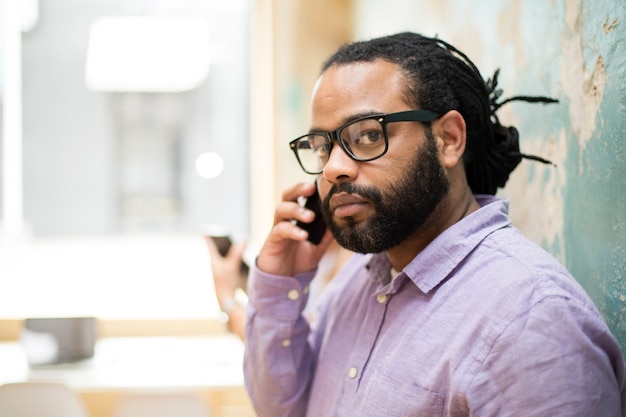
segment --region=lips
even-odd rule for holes
[[[329,206],[332,213],[337,217],[348,217],[356,215],[363,210],[368,204],[367,200],[362,198],[357,195],[344,193],[340,193],[335,195],[330,199]]]

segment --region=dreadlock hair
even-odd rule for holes
[[[405,32],[389,36],[344,45],[323,64],[322,73],[332,66],[361,62],[370,62],[379,59],[398,64],[407,75],[408,82],[405,101],[415,108],[427,109],[442,115],[451,110],[457,110],[465,120],[467,128],[467,143],[463,159],[468,184],[474,194],[495,194],[498,187],[504,187],[511,173],[524,157],[545,163],[552,163],[537,156],[521,154],[519,146],[519,135],[516,128],[502,126],[495,112],[503,105],[512,101],[551,103],[559,101],[545,97],[516,96],[498,103],[503,90],[497,89],[498,69],[490,80],[485,81],[477,68],[465,54],[441,39],[426,37],[415,33]]]

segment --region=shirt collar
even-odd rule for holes
[[[453,225],[443,232],[422,251],[404,268],[403,272],[422,292],[427,293],[441,283],[478,244],[490,234],[496,230],[509,226],[511,222],[508,213],[509,204],[508,200],[488,195],[476,195],[475,197],[481,207],[477,210]],[[380,253],[372,257],[368,266],[372,277],[384,285],[388,283],[390,278],[390,265],[384,253]]]

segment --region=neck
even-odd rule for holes
[[[387,251],[386,254],[392,266],[395,270],[400,271],[438,236],[451,226],[475,211],[480,207],[468,186],[460,193],[455,193],[451,191],[438,205],[436,209],[431,214],[423,226],[401,244]],[[459,197],[453,198],[454,194]]]

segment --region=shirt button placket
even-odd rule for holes
[[[365,366],[372,354],[383,320],[387,306],[387,303],[390,299],[390,294],[380,293],[373,296],[367,304],[368,306],[364,314],[364,322],[368,323],[368,327],[358,334],[355,342],[359,347],[353,351],[353,355],[350,355],[349,363],[357,365],[347,368],[346,389],[350,389],[352,395],[356,395],[360,384],[360,378],[365,371]],[[350,397],[353,399],[346,399],[347,403],[353,400],[357,397]]]

